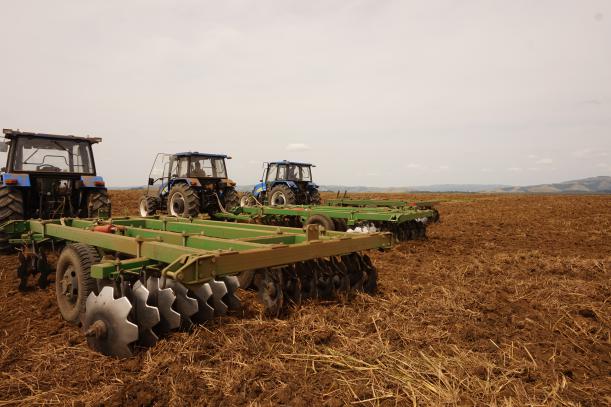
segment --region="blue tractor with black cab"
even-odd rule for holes
[[[97,143],[101,142],[101,138],[36,133],[5,129],[3,131],[4,140],[0,140],[0,155],[5,156],[6,161],[0,172],[0,225],[12,220],[34,219],[55,219],[65,217],[109,217],[111,213],[111,204],[103,177],[97,176],[92,146]],[[8,249],[8,241],[0,235],[0,250]]]
[[[149,175],[147,192],[139,201],[139,211],[142,216],[151,216],[159,212],[181,217],[195,217],[204,213],[212,216],[216,212],[230,211],[240,205],[239,197],[235,189],[235,182],[227,177],[226,160],[232,158],[226,155],[201,153],[197,152],[186,152],[174,154],[158,153]]]
[[[240,206],[252,206],[258,204],[275,206],[298,205],[320,205],[321,199],[317,184],[313,183],[312,172],[313,164],[308,163],[289,161],[285,160],[276,162],[264,163],[264,170],[263,175],[259,183],[253,188],[253,192],[243,195],[240,201]]]

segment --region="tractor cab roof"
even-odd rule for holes
[[[79,137],[71,135],[60,135],[40,133],[26,132],[15,130],[7,129],[3,129],[3,134],[6,139],[15,139],[19,137],[34,137],[44,139],[71,140],[69,141],[85,141],[91,144],[101,143],[102,139],[97,137]]]
[[[283,161],[270,162],[270,164],[281,165],[293,165],[306,166],[310,166],[314,167],[316,166],[310,163],[300,162],[291,161],[287,160],[281,160]]]
[[[232,158],[227,155],[221,154],[214,154],[195,152],[183,152],[174,154],[177,157],[186,157],[199,156],[206,157],[221,158],[225,158],[230,159]]]

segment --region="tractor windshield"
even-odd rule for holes
[[[12,171],[37,172],[57,172],[87,174],[94,174],[94,169],[91,151],[91,144],[85,141],[32,137],[21,137],[13,141],[15,144],[14,154],[12,156]]]
[[[201,178],[227,178],[224,158],[216,157],[204,157],[202,156],[198,157],[196,156],[191,158],[189,175],[192,177]]]

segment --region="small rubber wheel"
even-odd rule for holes
[[[319,215],[313,215],[307,219],[307,220],[304,225],[305,226],[312,224],[315,224],[323,226],[327,231],[333,231],[335,230],[335,226],[333,220],[328,217],[327,216],[318,214]]]
[[[56,268],[56,296],[59,309],[62,316],[66,321],[76,324],[80,323],[80,318],[84,314],[86,301],[90,293],[97,291],[97,284],[95,279],[91,277],[90,272],[92,265],[100,262],[100,257],[98,251],[92,246],[80,243],[68,244],[62,251],[59,257]]]

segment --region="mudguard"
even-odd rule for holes
[[[81,180],[84,188],[105,188],[105,182],[101,176],[81,176]]]
[[[3,173],[2,176],[2,185],[9,187],[31,187],[30,178],[28,174],[23,174]]]
[[[267,190],[267,186],[266,183],[262,182],[257,184],[256,184],[253,189],[252,194],[258,199],[261,193],[266,191]]]

